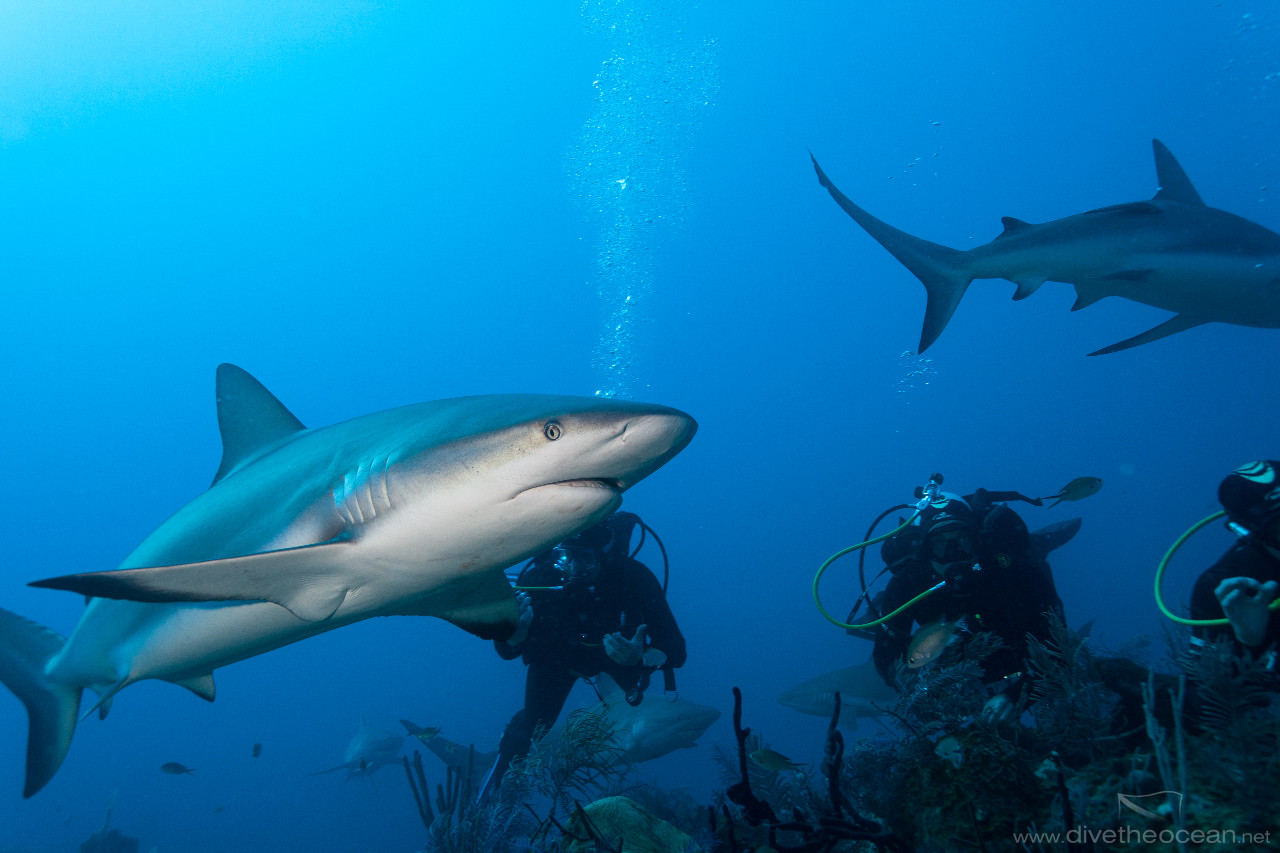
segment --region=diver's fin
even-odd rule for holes
[[[847,214],[919,279],[925,287],[927,294],[926,309],[919,349],[922,354],[937,339],[953,315],[973,278],[964,268],[960,260],[964,252],[927,241],[893,227],[873,216],[855,204],[832,183],[811,153],[811,158],[820,183]]]
[[[1141,334],[1093,352],[1088,354],[1092,356],[1112,353],[1144,344],[1178,333],[1202,324],[1207,321],[1194,318],[1185,314],[1179,314]]]
[[[353,540],[346,535],[323,543],[205,562],[68,575],[31,582],[34,587],[69,590],[97,597],[151,602],[270,601],[283,606],[305,621],[318,622],[331,617],[352,589],[360,585],[360,580],[352,576],[348,554]]]
[[[75,728],[82,688],[51,682],[45,675],[46,666],[65,644],[65,638],[48,629],[9,611],[0,610],[0,679],[22,702],[26,709],[29,723],[24,797],[31,797],[49,782],[60,766],[70,745]]]
[[[218,421],[223,443],[223,457],[213,482],[217,483],[246,460],[254,456],[267,446],[306,428],[284,405],[250,374],[235,365],[224,363],[216,369],[216,397]]]

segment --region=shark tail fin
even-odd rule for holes
[[[841,192],[829,179],[811,154],[820,183],[844,211],[923,283],[927,293],[926,309],[919,349],[922,353],[935,341],[949,322],[973,278],[962,260],[964,252],[921,239],[891,226],[862,209]]]
[[[53,683],[44,674],[49,661],[65,645],[65,638],[46,628],[8,611],[0,610],[0,681],[22,701],[28,714],[29,726],[24,797],[31,797],[47,784],[59,768],[69,748],[76,724],[82,689],[78,686]]]

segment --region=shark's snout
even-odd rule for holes
[[[632,415],[624,420],[617,434],[610,443],[612,452],[624,466],[613,479],[620,490],[626,490],[665,464],[689,444],[697,430],[697,424],[692,417],[676,409],[665,409]]]

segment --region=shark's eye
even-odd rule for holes
[[[563,430],[560,424],[554,420],[550,420],[545,424],[543,429],[544,435],[549,441],[554,441],[560,438]]]

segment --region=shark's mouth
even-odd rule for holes
[[[617,492],[623,491],[623,486],[619,480],[610,478],[589,478],[587,479],[577,479],[554,482],[546,485],[553,486],[561,486],[591,488],[605,488]]]
[[[619,494],[627,488],[620,480],[612,478],[581,478],[550,482],[537,485],[523,490],[518,494],[524,494],[540,490],[562,487],[606,490],[615,494]]]

